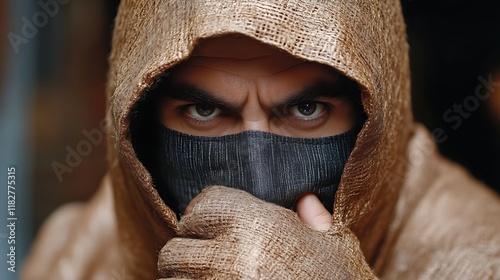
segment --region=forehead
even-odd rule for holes
[[[299,75],[331,77],[336,73],[332,68],[318,63],[306,61],[295,57],[281,50],[245,36],[237,35],[226,35],[226,36],[210,38],[202,40],[197,46],[188,60],[181,64],[180,70],[189,76],[194,75],[193,71],[199,72],[202,71],[204,76],[209,72],[218,72],[251,79],[256,79],[268,77],[276,78],[290,76],[295,76]]]
[[[200,42],[195,49],[191,57],[212,57],[217,58],[240,59],[249,59],[257,57],[267,56],[285,55],[284,52],[258,41],[245,36],[237,35],[228,35],[224,36],[205,39]]]

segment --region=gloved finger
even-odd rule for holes
[[[231,205],[245,206],[244,204],[240,204],[242,200],[248,201],[249,200],[255,202],[263,202],[250,194],[242,190],[227,187],[223,186],[210,186],[202,190],[202,192],[191,201],[186,208],[185,214],[188,215],[200,204],[204,205],[204,204]],[[217,211],[225,210],[232,211],[227,208],[222,208]]]
[[[312,193],[309,193],[302,196],[298,201],[296,205],[296,208],[298,215],[303,222],[315,230],[324,231],[328,230],[332,225],[332,216],[324,206],[316,195]]]
[[[259,217],[271,214],[269,208],[281,208],[281,207],[265,202],[254,197],[248,193],[241,190],[219,186],[207,187],[200,195],[194,199],[194,203],[190,207],[191,211],[180,219],[177,235],[182,236],[195,236],[199,238],[211,239],[218,235],[235,226],[243,221],[251,221]]]
[[[211,240],[204,240],[184,238],[173,238],[167,242],[165,246],[161,250],[158,257],[158,264],[157,262],[159,276],[165,278],[183,279],[188,278],[192,278],[198,271],[202,272],[202,267],[210,264],[203,257],[202,252],[207,254],[210,247],[208,244]]]

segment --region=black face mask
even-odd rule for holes
[[[158,182],[167,204],[177,213],[183,213],[189,202],[207,186],[220,185],[244,190],[260,199],[293,209],[298,199],[304,194],[310,192],[315,193],[326,208],[332,213],[334,197],[346,162],[353,148],[359,129],[354,129],[336,136],[317,138],[300,138],[288,137],[260,131],[247,131],[236,134],[218,137],[191,136],[162,127],[161,156]]]

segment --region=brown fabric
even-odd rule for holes
[[[159,264],[160,277],[228,279],[376,279],[373,273],[365,261],[356,237],[345,228],[335,226],[326,231],[316,231],[301,222],[297,214],[287,209],[260,200],[243,191],[219,186],[207,188],[198,196],[193,211],[180,220],[177,237],[170,240],[160,253]]]
[[[121,170],[125,170],[125,178],[119,179],[121,171],[113,170],[116,181],[117,211],[127,217],[120,225],[131,251],[138,256],[145,250],[150,252],[162,245],[169,239],[172,233],[162,233],[165,227],[175,227],[175,216],[164,204],[151,183],[151,177],[134,155],[129,132],[130,109],[144,90],[152,84],[156,76],[186,58],[196,45],[196,39],[230,33],[240,33],[285,50],[298,57],[330,65],[358,82],[363,88],[363,102],[368,119],[359,135],[356,146],[346,166],[335,202],[334,219],[337,223],[352,227],[356,234],[362,236],[361,243],[366,256],[371,259],[388,225],[399,187],[401,183],[399,177],[384,176],[386,171],[395,169],[398,155],[402,155],[409,135],[410,126],[408,60],[404,24],[398,1],[368,1],[352,3],[352,1],[188,1],[123,1],[116,21],[109,86],[111,119],[114,127],[113,139],[118,139],[115,148]],[[139,266],[149,271],[154,267],[145,265],[142,258]],[[151,219],[144,228],[129,225],[144,224],[144,219]],[[379,221],[376,227],[366,227],[373,220]],[[152,231],[160,235],[155,239],[150,238]],[[155,256],[147,254],[151,262]],[[365,24],[377,21],[377,25]],[[159,219],[152,218],[152,212]]]
[[[500,200],[499,196],[479,182],[469,176],[463,168],[439,156],[428,132],[423,127],[418,127],[409,146],[409,170],[398,201],[397,210],[387,237],[387,243],[377,261],[376,269],[384,279],[500,279]]]
[[[48,219],[40,231],[35,244],[24,266],[21,279],[62,279],[66,280],[77,279],[112,279],[113,274],[124,266],[123,252],[117,229],[117,221],[114,209],[113,194],[110,183],[109,177],[105,177],[100,188],[91,201],[85,204],[75,203],[63,206]]]
[[[481,260],[488,260],[490,275],[497,273],[500,254],[491,244],[498,244],[500,225],[495,217],[499,212],[499,199],[465,174],[463,170],[439,157],[429,136],[420,128],[413,127],[410,107],[408,51],[400,5],[397,0],[334,1],[330,0],[316,1],[282,0],[268,1],[245,0],[223,1],[198,0],[190,1],[150,1],[122,0],[116,20],[108,85],[110,131],[108,141],[111,183],[115,202],[113,217],[117,222],[117,227],[106,227],[102,234],[124,253],[114,267],[105,262],[90,263],[92,258],[98,259],[101,241],[91,244],[93,236],[77,231],[101,219],[91,204],[82,209],[77,224],[68,223],[71,229],[57,234],[68,235],[68,242],[46,259],[56,266],[75,266],[75,276],[68,278],[61,271],[43,275],[43,269],[36,265],[49,243],[42,235],[26,268],[26,279],[100,279],[96,270],[122,271],[139,279],[154,279],[161,275],[190,277],[208,275],[225,278],[237,275],[258,278],[303,278],[310,273],[331,279],[331,265],[346,275],[338,278],[368,278],[367,264],[371,265],[377,275],[383,278],[436,278],[468,275],[480,269]],[[130,129],[132,107],[159,74],[187,58],[200,39],[229,33],[239,33],[279,48],[297,57],[329,65],[358,82],[362,89],[363,106],[368,117],[347,164],[335,199],[333,219],[335,226],[327,233],[313,232],[305,228],[291,213],[236,192],[226,201],[206,195],[192,216],[213,214],[231,219],[234,225],[204,229],[198,221],[186,219],[179,224],[173,212],[163,202],[152,184],[151,176],[137,158],[131,142]],[[251,260],[216,257],[199,270],[179,271],[169,254],[173,252],[189,259],[184,264],[207,260],[208,255],[196,253],[187,256],[180,251],[179,243],[184,246],[201,242],[194,237],[203,237],[208,234],[217,238],[205,240],[209,251],[220,246],[234,252],[236,244],[243,244],[242,254],[249,254],[254,245],[242,243],[249,235],[255,240],[269,240],[269,244],[257,250]],[[275,274],[257,274],[251,270],[261,253],[267,262],[258,267]],[[238,210],[244,203],[234,206],[234,200],[261,205],[251,212]],[[314,270],[293,260],[296,256],[305,256],[313,262]],[[259,209],[266,209],[287,218],[279,219]],[[188,238],[172,239],[178,233],[186,238],[186,228],[192,229]],[[243,240],[238,241],[229,233],[236,229]],[[320,249],[306,239],[311,236],[322,245]],[[257,232],[253,227],[255,220],[264,225]],[[112,201],[98,198],[94,200],[104,205]],[[81,249],[80,241],[88,245],[86,250]],[[296,265],[289,267],[281,259]],[[234,270],[223,264],[235,264]],[[281,268],[282,275],[272,267]],[[205,271],[216,267],[223,270]],[[112,239],[118,233],[120,239]]]

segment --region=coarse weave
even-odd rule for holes
[[[159,277],[214,278],[290,278],[361,279],[378,277],[388,279],[500,279],[500,198],[472,178],[460,167],[440,157],[430,135],[420,126],[414,124],[411,116],[408,53],[404,23],[399,0],[221,0],[163,1],[141,0],[122,0],[115,23],[108,84],[108,120],[110,124],[108,147],[110,170],[101,190],[89,204],[68,214],[60,212],[44,227],[25,269],[25,279],[111,279],[115,272],[138,279],[155,279]],[[219,187],[209,189],[188,216],[179,222],[174,212],[164,203],[153,185],[151,175],[137,158],[131,139],[132,108],[160,74],[186,59],[201,39],[231,33],[238,33],[278,48],[296,57],[329,65],[358,83],[362,90],[362,102],[367,118],[345,167],[334,201],[333,228],[325,232],[314,232],[304,226],[290,210],[271,205],[236,191]],[[217,248],[227,250],[223,260],[215,254]],[[54,236],[63,236],[65,241],[54,245]],[[102,205],[114,205],[113,211],[104,211]],[[217,192],[223,192],[228,199],[220,199]],[[263,259],[265,263],[245,260]],[[188,247],[192,254],[184,254]]]
[[[132,106],[140,97],[142,92],[154,83],[156,77],[171,67],[186,59],[195,47],[198,39],[230,33],[239,33],[284,50],[297,57],[329,65],[359,83],[362,88],[363,105],[368,118],[358,137],[356,145],[346,166],[336,195],[333,218],[334,222],[349,226],[357,236],[361,237],[361,245],[367,259],[372,258],[387,229],[396,200],[402,177],[387,174],[398,169],[397,158],[403,156],[411,131],[410,90],[407,47],[405,36],[405,26],[398,1],[330,1],[258,1],[254,0],[226,1],[126,1],[121,2],[115,25],[109,82],[110,107],[109,116],[113,129],[111,136],[115,140],[110,155],[111,159],[117,159],[122,168],[113,170],[115,178],[123,178],[115,189],[117,212],[123,216],[119,218],[122,234],[126,236],[132,255],[144,256],[137,260],[137,266],[150,271],[156,263],[156,255],[152,253],[164,244],[172,234],[162,229],[166,227],[175,228],[177,224],[175,214],[163,203],[153,185],[150,175],[136,157],[131,143],[129,126]],[[155,238],[151,238],[151,232],[164,232]],[[376,227],[366,225],[375,220],[379,221]],[[129,226],[143,223],[148,220],[146,227]]]

